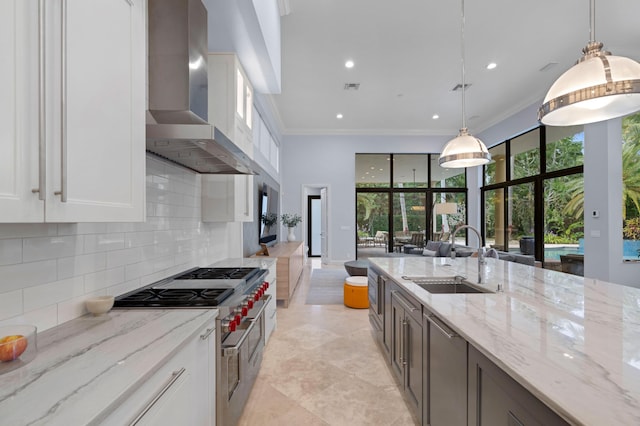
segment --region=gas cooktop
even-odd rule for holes
[[[200,289],[185,289],[171,288],[165,289],[151,288],[147,288],[121,297],[116,300],[113,305],[123,307],[205,307],[218,306],[228,297],[233,293],[233,289],[229,288],[225,289],[214,289],[210,288]]]
[[[205,279],[219,279],[223,280],[228,279],[243,279],[247,280],[252,276],[259,272],[259,268],[250,268],[246,267],[242,268],[236,268],[228,267],[226,268],[197,268],[175,277],[174,280]]]
[[[225,267],[223,268],[194,268],[145,287],[123,295],[116,298],[114,306],[119,307],[218,307],[225,304],[225,300],[240,297],[254,286],[265,271],[258,268],[251,268],[239,267],[233,268]],[[238,292],[238,296],[230,297]]]

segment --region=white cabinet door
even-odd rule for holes
[[[100,424],[104,426],[117,426],[130,424],[155,426],[194,425],[210,426],[215,425],[215,332],[208,333],[215,326],[213,322],[210,328],[203,330],[184,344],[181,350],[162,366],[119,406]]]
[[[41,88],[39,84],[40,62],[40,39],[44,26],[39,19],[39,0],[0,0],[0,51],[4,60],[0,60],[0,222],[42,222],[44,218],[44,201],[39,199],[40,194],[31,190],[39,191],[39,141]]]
[[[213,222],[249,222],[253,221],[254,214],[253,210],[254,202],[254,188],[252,175],[202,175],[202,220]]]
[[[47,193],[46,220],[53,222],[99,221],[129,221],[144,220],[145,144],[144,114],[145,106],[145,0],[57,0],[47,10],[48,38],[46,65],[47,71]]]
[[[253,89],[236,55],[231,53],[209,53],[208,58],[208,80],[209,90],[208,95],[209,99],[208,108],[209,114],[208,121],[219,129],[252,159],[253,157],[253,133],[252,129],[253,113]]]

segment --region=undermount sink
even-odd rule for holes
[[[458,276],[452,276],[450,277],[403,277],[403,278],[411,281],[431,293],[444,294],[452,294],[459,293],[463,294],[482,293],[495,293],[487,288],[479,286],[468,281],[464,277]]]

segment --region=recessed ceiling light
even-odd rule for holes
[[[336,116],[337,119],[342,119],[343,117],[344,116],[340,113],[339,112]]]
[[[432,117],[432,119],[437,120],[435,119],[439,119],[439,115],[438,114],[434,114]]]
[[[497,66],[498,65],[494,62],[492,62],[488,64],[486,68],[489,70],[495,69]]]
[[[345,67],[348,68],[353,68],[354,66],[354,62],[351,60],[347,60],[345,63]]]

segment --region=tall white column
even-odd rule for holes
[[[622,243],[622,138],[621,119],[614,119],[607,121],[585,125],[584,186],[585,257],[585,277],[594,278],[624,284],[620,271],[623,262]]]

